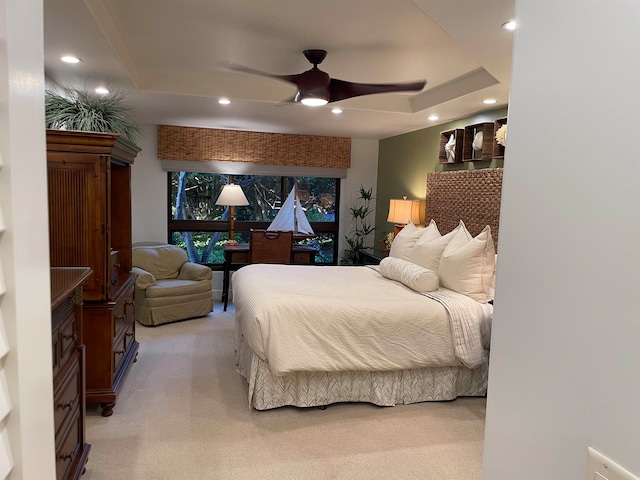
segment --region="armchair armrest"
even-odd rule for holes
[[[142,289],[146,289],[151,286],[155,285],[156,281],[154,275],[147,271],[141,268],[137,267],[132,267],[132,273],[139,275],[136,280],[136,287]]]
[[[190,262],[186,262],[181,267],[177,278],[181,280],[212,280],[212,270],[208,267],[204,265],[199,264]]]

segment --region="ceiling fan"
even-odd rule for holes
[[[298,90],[296,94],[290,101],[297,102],[311,106],[319,106],[353,97],[372,94],[405,91],[418,91],[423,89],[426,84],[426,80],[407,83],[383,84],[370,84],[349,82],[332,78],[325,72],[317,68],[327,56],[326,50],[314,49],[302,51],[308,61],[313,65],[311,69],[299,74],[287,75],[277,75],[247,67],[230,62],[223,62],[222,65],[232,70],[273,78],[289,82],[295,85]]]

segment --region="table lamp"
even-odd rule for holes
[[[234,240],[235,206],[245,206],[250,205],[240,186],[232,183],[224,186],[216,202],[216,205],[227,206],[229,207],[229,239],[226,245],[235,245],[239,244]]]
[[[402,229],[407,223],[411,222],[415,224],[419,223],[420,219],[419,208],[420,200],[408,200],[406,195],[401,199],[390,199],[389,213],[387,221],[394,224],[394,238]]]

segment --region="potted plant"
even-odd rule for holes
[[[130,107],[124,103],[125,94],[119,91],[103,95],[93,94],[81,89],[64,88],[63,94],[47,90],[45,94],[45,114],[46,128],[62,130],[73,130],[120,134],[124,138],[135,144],[140,132],[139,126],[129,117]]]
[[[370,206],[370,203],[373,198],[372,188],[366,189],[361,185],[359,191],[359,205],[348,208],[347,212],[353,220],[354,226],[349,235],[344,236],[348,247],[343,250],[340,261],[341,264],[360,264],[360,253],[370,249],[371,247],[366,245],[367,236],[375,230],[367,218],[373,211]]]

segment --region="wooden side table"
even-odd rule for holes
[[[383,258],[386,258],[389,254],[389,250],[375,249],[372,251],[359,252],[358,265],[378,265]]]
[[[221,302],[224,304],[224,311],[227,311],[230,281],[230,272],[235,271],[249,263],[249,244],[239,244],[235,245],[224,245],[224,252],[223,277],[223,289]],[[307,264],[311,265],[315,263],[315,257],[319,250],[318,248],[307,245],[300,245],[294,244],[292,246],[291,263],[296,264]]]

